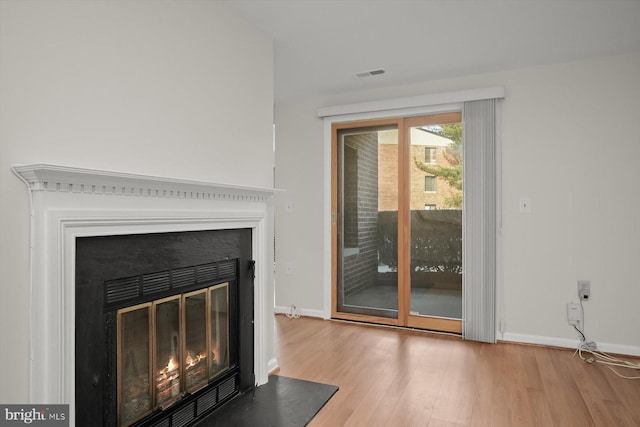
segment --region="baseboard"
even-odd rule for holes
[[[277,358],[273,357],[275,358],[270,359],[267,364],[267,370],[268,374],[272,374],[275,370],[279,369]]]
[[[294,314],[309,317],[324,318],[324,314],[322,310],[305,309],[303,308],[297,307]],[[291,306],[274,306],[274,314],[291,314]]]
[[[576,339],[571,339],[521,334],[505,332],[502,335],[501,341],[532,344],[549,346],[576,349],[580,341]],[[596,341],[597,347],[600,350],[604,352],[623,355],[636,356],[640,356],[640,347],[608,343],[604,343]]]
[[[577,348],[580,341],[577,339],[571,339],[556,337],[552,337],[522,334],[506,332],[501,334],[498,331],[497,335],[500,341],[531,344],[573,349]],[[625,345],[600,342],[596,341],[597,347],[601,351],[614,354],[626,355],[640,357],[640,347]],[[309,309],[297,308],[295,313],[304,316],[325,319],[323,311]],[[273,308],[275,314],[291,314],[291,307],[283,306],[277,306]]]

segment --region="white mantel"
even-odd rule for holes
[[[252,250],[256,265],[255,292],[255,343],[254,365],[257,384],[267,383],[268,372],[278,367],[270,352],[273,339],[273,271],[271,267],[273,226],[273,189],[242,186],[44,164],[13,166],[14,171],[27,185],[31,198],[31,234],[30,369],[29,392],[30,402],[47,404],[70,403],[71,425],[74,425],[75,367],[75,241],[76,237],[241,228],[252,228]]]

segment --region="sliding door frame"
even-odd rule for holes
[[[411,277],[410,270],[411,248],[410,249],[411,236],[410,181],[411,160],[410,133],[411,127],[462,122],[462,114],[460,110],[443,113],[441,112],[417,116],[401,117],[331,123],[331,132],[331,318],[350,320],[399,326],[403,326],[458,333],[462,333],[462,320],[410,314]],[[339,254],[338,245],[338,165],[338,134],[340,130],[380,126],[396,125],[398,130],[398,234],[398,270],[397,274],[398,310],[396,319],[371,315],[349,313],[338,311],[338,258]]]
[[[406,188],[402,188],[403,194],[401,198],[405,200],[405,211],[399,223],[405,224],[402,228],[403,243],[401,251],[404,264],[402,269],[405,273],[405,281],[400,286],[404,288],[405,302],[405,309],[402,313],[403,318],[402,326],[456,333],[462,333],[462,319],[457,319],[411,314],[410,306],[411,290],[410,264],[411,258],[411,226],[410,191],[409,184],[411,180],[410,174],[411,168],[411,142],[410,133],[412,127],[456,123],[462,123],[462,111],[454,111],[456,112],[440,113],[409,117],[405,118],[402,131],[405,143],[403,144],[402,163],[403,180]]]
[[[398,326],[402,326],[398,319],[369,315],[348,313],[338,311],[338,242],[338,153],[338,135],[339,131],[344,129],[396,125],[398,129],[398,149],[400,158],[400,147],[403,146],[402,118],[382,118],[378,119],[333,123],[331,129],[331,243],[331,317],[336,319],[357,321]],[[404,204],[400,197],[401,193],[399,187],[398,191],[399,193],[398,207],[400,216],[400,206]],[[400,298],[401,286],[398,286],[398,305],[402,299]],[[398,283],[400,283],[400,272],[398,272]],[[398,221],[399,233],[401,221]],[[399,185],[403,181],[399,178]],[[398,311],[400,314],[400,305]]]
[[[404,117],[462,111],[465,102],[490,99],[500,101],[505,98],[506,90],[504,86],[489,86],[460,90],[425,93],[415,95],[320,107],[316,111],[316,116],[323,121],[323,207],[323,246],[325,250],[323,260],[323,307],[321,315],[325,319],[331,319],[333,281],[335,276],[332,272],[332,220],[337,219],[331,210],[332,190],[332,171],[331,167],[332,155],[331,143],[332,135],[332,124],[337,123],[371,120],[393,117]],[[502,336],[505,315],[504,310],[503,280],[501,272],[502,261],[501,220],[502,203],[501,198],[501,137],[500,130],[502,126],[501,109],[501,102],[497,102],[496,111],[496,174],[497,178],[496,187],[496,240],[496,266],[498,273],[496,277],[496,323],[498,336]],[[467,332],[463,330],[464,338]],[[463,305],[467,304],[463,299]]]

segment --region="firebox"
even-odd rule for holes
[[[229,341],[229,282],[203,289],[117,310],[117,376],[118,392],[117,401],[118,425],[125,427],[151,413],[154,409],[168,407],[182,396],[196,392],[230,368],[228,345]]]
[[[82,237],[76,239],[76,425],[119,427],[136,426],[188,426],[254,385],[253,366],[253,278],[254,264],[251,258],[251,229],[235,229],[115,236]]]

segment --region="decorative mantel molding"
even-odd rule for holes
[[[47,164],[34,164],[30,165],[17,165],[13,167],[14,171],[24,179],[31,191],[50,191],[112,195],[179,198],[184,199],[200,199],[265,202],[279,190],[266,188],[233,185],[201,181],[161,177],[101,170],[81,168]]]
[[[29,398],[30,403],[67,403],[71,405],[70,425],[75,427],[75,243],[77,238],[106,235],[247,228],[252,230],[252,255],[256,263],[254,286],[254,372],[257,385],[268,382],[268,373],[277,367],[277,360],[272,356],[273,340],[273,277],[272,258],[274,194],[281,190],[214,183],[45,164],[13,166],[12,171],[25,183],[30,195],[30,333]]]

